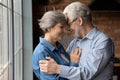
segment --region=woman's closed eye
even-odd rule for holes
[[[63,27],[65,26],[60,26],[61,29],[65,28]]]

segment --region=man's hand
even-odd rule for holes
[[[82,49],[78,48],[77,47],[74,51],[73,49],[70,55],[70,58],[71,62],[74,62],[78,64],[79,62],[82,51]]]
[[[46,57],[46,60],[40,60],[39,62],[40,70],[43,72],[50,74],[60,74],[60,65],[59,65],[54,61],[55,60],[49,57]]]

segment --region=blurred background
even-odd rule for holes
[[[72,2],[77,1],[79,1],[84,3],[87,5],[88,5],[92,12],[92,16],[94,25],[98,25],[97,26],[100,31],[102,31],[112,38],[115,44],[115,49],[114,68],[114,72],[113,79],[116,80],[120,80],[120,0],[0,0],[0,80],[38,80],[34,74],[33,75],[32,66],[32,62],[31,64],[32,57],[32,53],[34,49],[39,42],[39,36],[42,36],[43,34],[42,30],[39,28],[37,20],[40,19],[45,12],[51,10],[63,10],[66,6]],[[69,43],[73,38],[74,37],[70,34],[67,34],[64,39],[61,43],[63,44],[66,49]]]

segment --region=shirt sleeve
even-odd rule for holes
[[[111,39],[104,39],[99,41],[97,41],[99,42],[95,44],[94,48],[90,49],[89,50],[89,54],[91,55],[87,56],[87,58],[85,64],[86,65],[79,65],[79,67],[75,67],[71,66],[70,67],[62,65],[61,66],[61,71],[60,76],[66,78],[70,79],[71,80],[92,80],[93,77],[98,75],[108,64],[110,64],[111,61],[112,63],[111,59],[113,59],[114,49],[114,45]]]
[[[70,66],[78,67],[78,64],[74,62],[72,62],[71,61]]]
[[[32,62],[33,70],[36,76],[41,80],[58,80],[59,76],[56,74],[47,74],[43,72],[40,71],[39,62],[39,60],[45,60],[45,56],[48,54],[47,50],[35,50],[32,57]]]

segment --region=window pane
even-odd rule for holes
[[[2,22],[2,6],[0,6],[0,32],[1,34]]]
[[[19,36],[19,32],[20,24],[20,20],[19,15],[15,13],[14,16],[14,44],[15,50],[14,48],[15,52],[14,50],[15,54],[16,54],[19,49],[19,39],[20,41]]]
[[[15,56],[15,80],[22,80],[22,16],[19,14],[15,13],[14,16],[14,21],[15,19],[14,26],[14,43],[15,49],[14,47],[15,52],[14,50],[15,53],[14,56],[15,54],[14,58]]]
[[[22,8],[21,7],[22,3],[20,2],[23,0],[14,0],[14,53],[15,51],[14,55],[15,59],[14,58],[15,62],[14,66],[15,70],[15,80],[22,80],[22,65],[23,67],[22,62]]]
[[[7,6],[7,0],[0,0],[1,3]]]
[[[9,63],[8,58],[8,24],[6,23],[8,23],[7,8],[3,7],[0,5],[0,13],[1,11],[0,16],[0,48],[1,46],[0,53],[0,80],[8,80],[8,72],[9,65],[8,61]]]
[[[19,80],[19,48],[20,50],[19,45],[19,27],[20,23],[18,22],[20,22],[19,17],[19,15],[15,13],[14,16],[14,48],[15,52],[14,50],[15,54],[14,53],[15,57],[14,55],[15,59],[15,65],[14,63],[15,67],[15,80]]]
[[[13,0],[8,0],[8,8],[12,9],[10,8],[12,8],[12,3],[11,5],[12,1]]]
[[[0,74],[2,70],[2,6],[0,6]]]
[[[22,14],[22,5],[21,7],[22,3],[22,0],[14,0],[14,11],[19,14]]]
[[[8,62],[8,19],[7,12],[7,8],[3,7],[3,17],[2,21],[3,19],[2,32],[2,40],[3,38],[2,43],[3,43],[2,48],[3,48],[2,50],[3,56],[4,54],[3,61],[4,59],[3,64],[9,63]]]
[[[12,10],[10,9],[8,9],[8,19],[9,17],[8,21],[9,20],[8,26],[9,24],[9,80],[13,80],[13,50],[12,52],[13,48],[13,43],[12,42],[13,38],[11,37],[13,37],[12,33],[13,31],[12,26],[13,28],[12,23]]]
[[[23,0],[13,0],[14,4],[13,7],[14,5],[14,11],[11,6],[12,0],[0,0],[0,28],[0,80],[13,80],[13,73],[12,75],[13,71],[13,55],[14,57],[14,62],[15,60],[14,69],[14,74],[15,72],[14,79],[17,80],[22,80],[22,65],[23,67],[22,62],[22,11],[21,4],[22,6],[21,1]],[[14,46],[12,42],[12,41],[14,38]],[[14,17],[12,16],[12,12],[14,13]],[[13,49],[13,45],[14,47],[14,52],[12,51]],[[14,18],[14,22],[12,19],[12,18]],[[14,29],[13,30],[13,25],[14,25]],[[13,22],[15,23],[13,24],[12,24]],[[14,33],[14,34],[12,33],[13,31]]]

